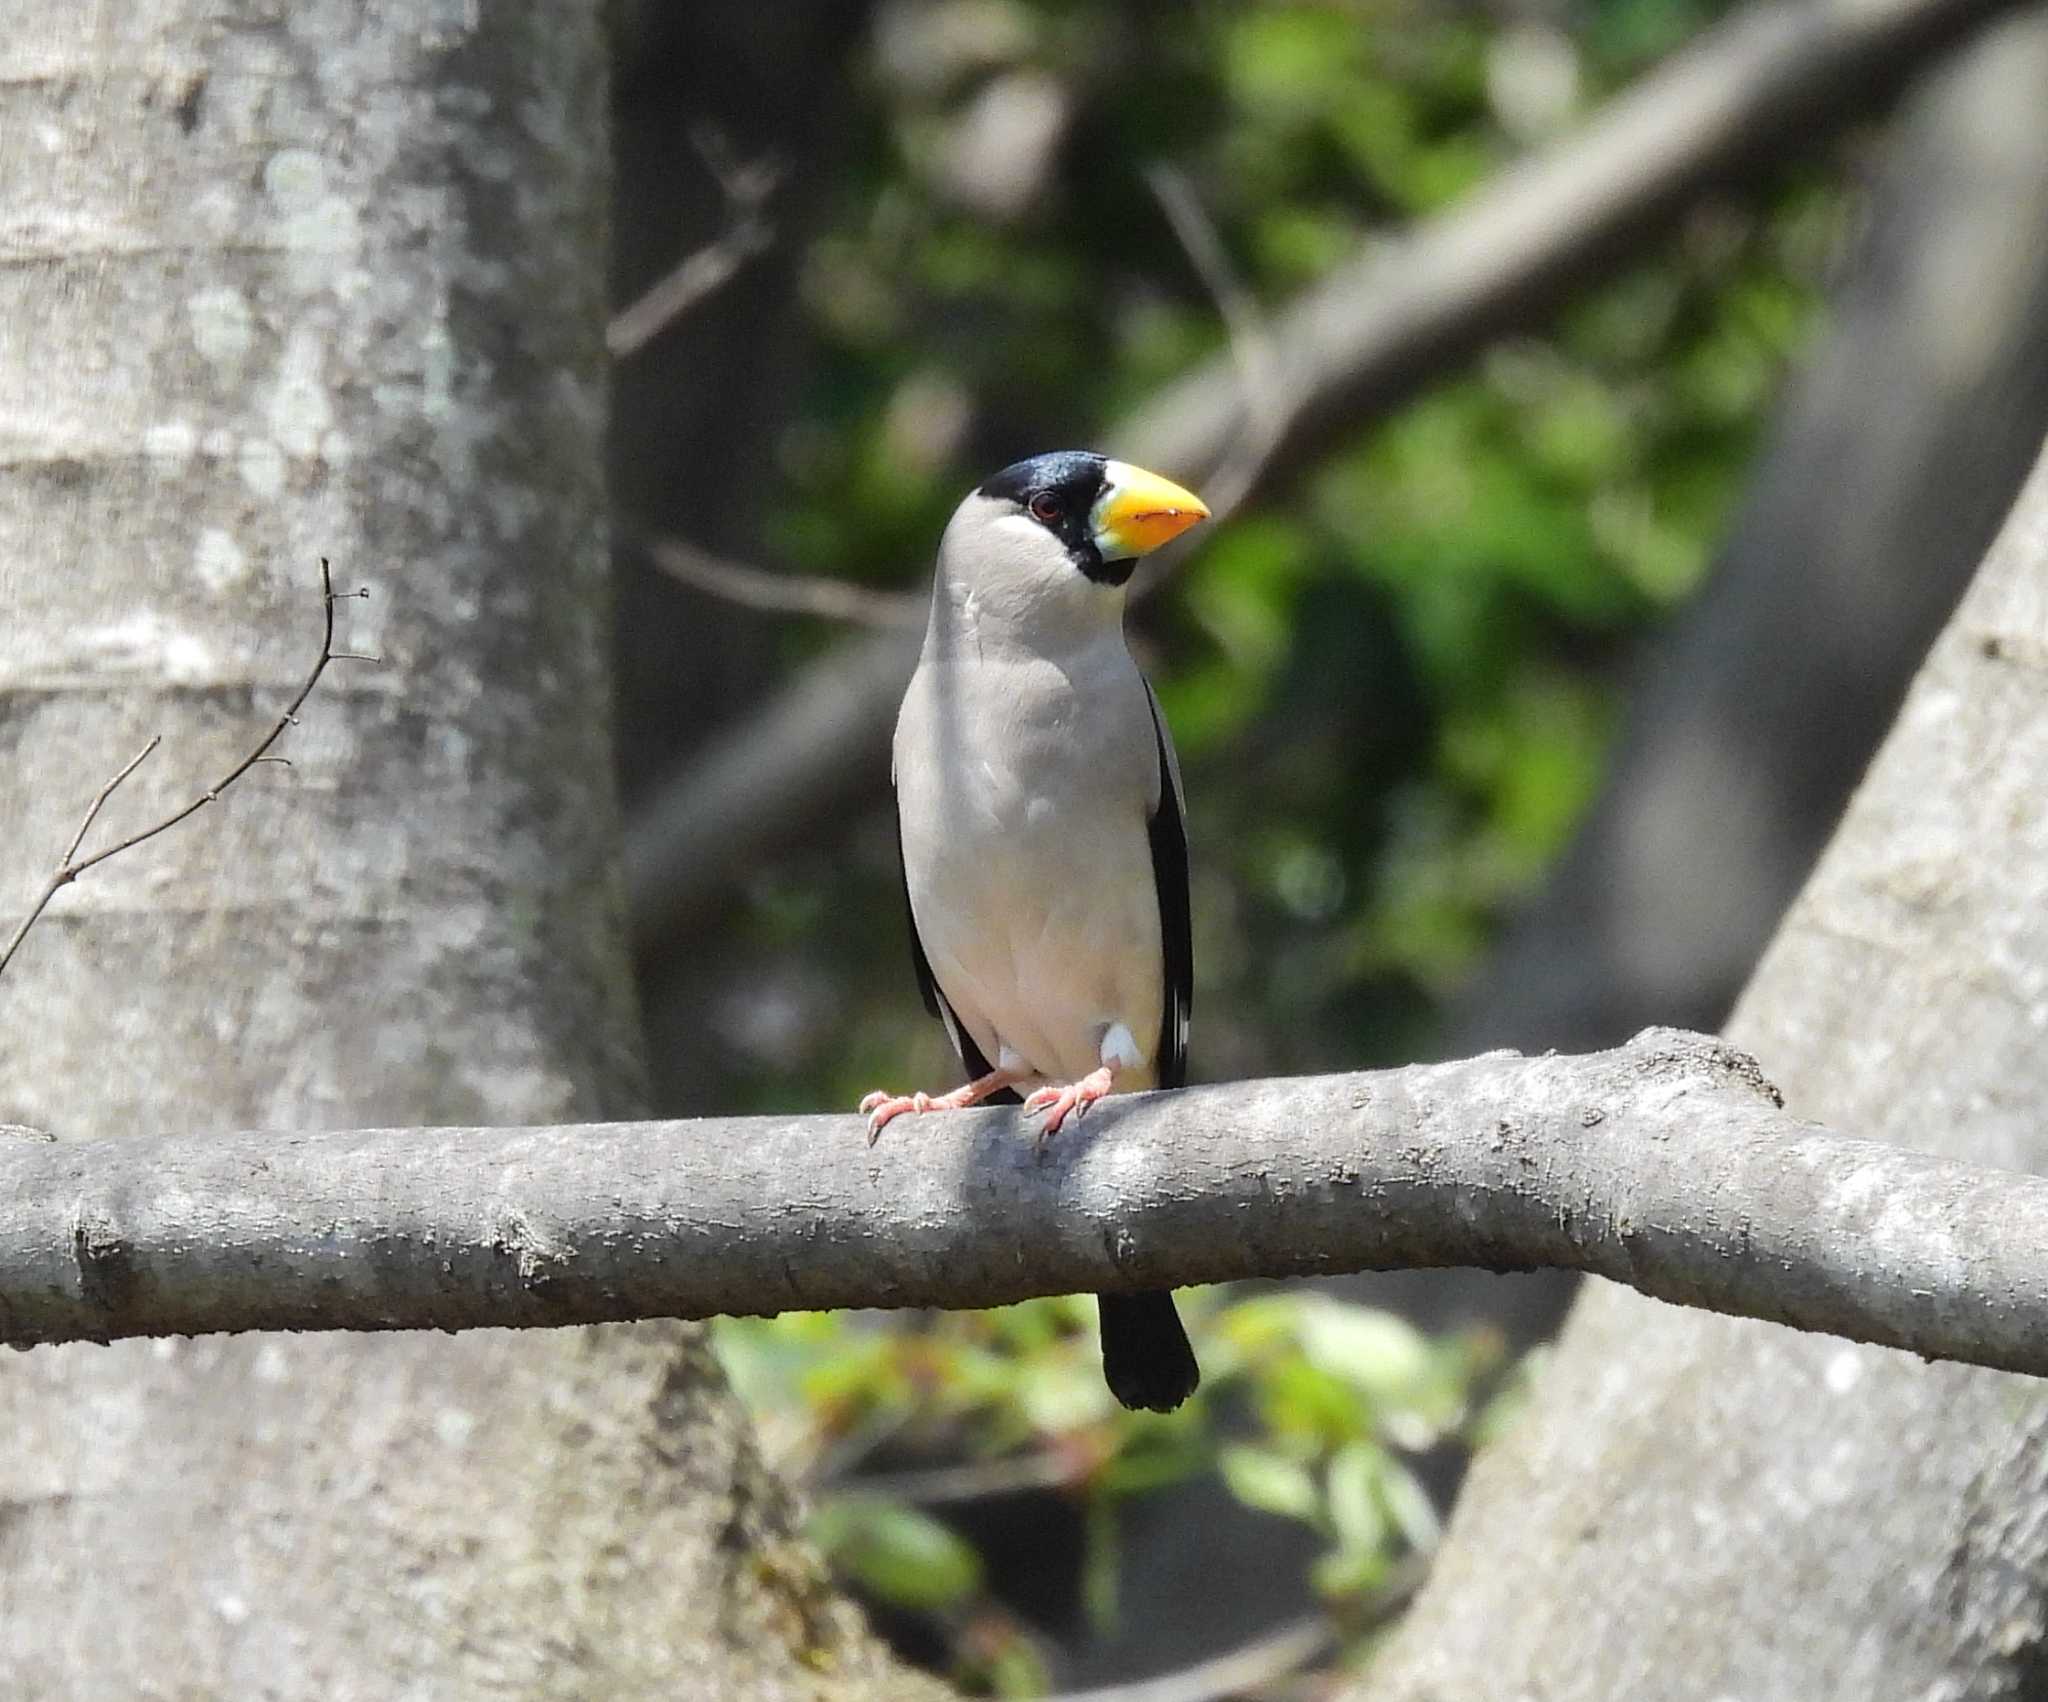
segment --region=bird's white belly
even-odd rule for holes
[[[1020,1056],[1040,1078],[1065,1083],[1099,1066],[1104,1036],[1113,1025],[1125,1026],[1143,1057],[1143,1067],[1119,1073],[1118,1088],[1140,1088],[1152,1083],[1163,1003],[1159,914],[1145,824],[1138,814],[1102,821],[1042,797],[1027,800],[1008,820],[985,816],[986,829],[962,831],[962,812],[950,812],[954,831],[944,844],[924,847],[926,862],[911,881],[917,926],[935,978],[960,1021],[992,1064],[1003,1063],[1003,1051]]]

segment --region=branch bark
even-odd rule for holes
[[[1260,445],[1240,499],[1286,468],[1299,468],[1337,429],[1357,429],[1501,335],[1532,324],[1620,264],[1713,186],[1795,150],[1806,156],[1843,125],[1883,104],[1932,58],[2004,9],[2011,0],[1819,0],[1751,6],[1616,99],[1575,136],[1511,169],[1459,207],[1349,261],[1275,317],[1268,330],[1276,390],[1290,402],[1284,419],[1255,421],[1234,353],[1225,350],[1164,390],[1107,434],[1116,453],[1199,482],[1249,440]],[[628,872],[637,951],[654,955],[712,914],[733,883],[806,830],[881,787],[886,739],[916,645],[910,638],[841,647],[678,771],[629,823]],[[773,805],[738,820],[720,806],[734,760],[745,762],[750,797]],[[832,708],[825,720],[792,712],[797,699]]]
[[[956,1115],[867,1145],[858,1117],[755,1118],[541,1127],[296,1133],[0,1145],[0,1339],[10,1344],[278,1329],[470,1329],[856,1306],[985,1306],[1040,1295],[1415,1266],[1564,1267],[1604,1275],[1666,1300],[1986,1365],[2048,1374],[2048,1180],[1982,1169],[1826,1132],[1789,1116],[1754,1061],[1709,1038],[1651,1029],[1622,1049],[1582,1057],[1497,1055],[1396,1071],[1235,1084],[1114,1101],[1073,1137],[1039,1145],[1006,1109]]]

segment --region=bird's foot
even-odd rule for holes
[[[920,1091],[907,1095],[893,1095],[884,1090],[877,1090],[868,1094],[860,1101],[858,1109],[868,1117],[866,1135],[869,1146],[875,1144],[883,1128],[896,1117],[907,1113],[914,1114],[927,1112],[938,1108],[938,1100],[930,1094]]]
[[[1076,1121],[1085,1116],[1089,1108],[1112,1091],[1113,1071],[1105,1065],[1075,1082],[1062,1086],[1045,1086],[1033,1092],[1025,1101],[1026,1111],[1044,1112],[1044,1119],[1038,1136],[1041,1141],[1057,1133],[1071,1115]]]
[[[945,1094],[933,1095],[921,1091],[906,1095],[893,1095],[884,1090],[872,1091],[861,1100],[858,1109],[868,1115],[867,1140],[870,1146],[874,1145],[884,1127],[897,1116],[970,1108],[1015,1082],[1016,1077],[1008,1071],[995,1070]]]

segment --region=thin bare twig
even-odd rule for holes
[[[1211,297],[1224,324],[1244,404],[1244,431],[1204,483],[1204,495],[1214,515],[1224,517],[1255,487],[1286,428],[1289,412],[1282,366],[1275,338],[1259,303],[1232,266],[1222,240],[1185,173],[1161,161],[1145,169],[1144,177],[1196,274]]]
[[[1051,1448],[995,1459],[969,1461],[951,1465],[834,1478],[819,1476],[839,1489],[921,1506],[950,1504],[1031,1490],[1067,1489],[1078,1485],[1087,1476],[1084,1464],[1072,1454]]]
[[[1358,1612],[1338,1618],[1312,1613],[1296,1617],[1222,1655],[1152,1678],[1053,1695],[1046,1702],[1220,1702],[1221,1698],[1247,1696],[1303,1671],[1335,1650],[1341,1637],[1352,1638],[1382,1628],[1403,1614],[1428,1578],[1432,1556],[1410,1551]]]
[[[1146,179],[1226,325],[1242,383],[1247,430],[1243,438],[1208,485],[1207,496],[1214,514],[1226,514],[1253,487],[1284,428],[1287,407],[1280,393],[1279,364],[1273,340],[1255,300],[1232,270],[1220,239],[1183,172],[1161,162],[1147,169]],[[912,631],[923,626],[929,602],[923,595],[880,591],[821,576],[779,574],[727,558],[671,534],[633,532],[632,541],[662,572],[693,589],[752,610]],[[1133,593],[1142,596],[1157,586],[1157,571],[1143,577]],[[617,345],[625,315],[613,323],[614,354],[627,352]],[[638,313],[651,297],[627,312]],[[685,265],[711,253],[707,248]]]
[[[329,560],[320,560],[323,607],[323,636],[319,656],[283,713],[251,750],[218,782],[172,813],[143,830],[89,855],[80,855],[82,844],[109,798],[161,744],[162,735],[156,735],[99,789],[88,807],[63,856],[0,953],[0,974],[4,974],[31,928],[36,924],[57,892],[91,868],[173,828],[216,799],[253,767],[265,761],[288,763],[288,759],[268,755],[270,748],[292,724],[332,660],[381,660],[376,656],[334,649],[334,606],[343,598],[368,598],[367,586],[339,594],[333,590]]]
[[[1254,486],[1285,425],[1286,413],[1274,343],[1255,300],[1233,272],[1220,239],[1183,173],[1163,162],[1148,169],[1146,178],[1226,325],[1242,383],[1247,432],[1204,491],[1214,513],[1225,514]],[[680,583],[730,603],[754,610],[911,631],[923,626],[929,602],[920,594],[879,591],[826,577],[775,573],[721,556],[673,535],[636,531],[631,540],[651,562]],[[1140,582],[1133,594],[1142,595],[1156,587],[1156,572]]]
[[[672,535],[636,531],[631,540],[655,566],[685,585],[742,607],[777,613],[801,615],[886,628],[914,630],[925,624],[928,599],[920,595],[880,591],[820,576],[779,574],[721,557]]]
[[[694,145],[721,189],[726,205],[726,225],[719,236],[691,253],[609,322],[606,333],[606,347],[615,360],[631,355],[726,284],[750,261],[773,245],[774,231],[763,210],[781,179],[783,167],[771,157],[744,163],[735,160],[721,135],[706,126],[693,135]]]
[[[1304,1615],[1233,1650],[1182,1669],[1154,1677],[1079,1691],[1059,1692],[1047,1702],[1217,1702],[1221,1698],[1234,1697],[1294,1673],[1326,1653],[1337,1639],[1331,1622],[1321,1614]]]
[[[132,759],[101,787],[89,806],[60,863],[60,868],[69,865],[76,856],[85,837],[102,809],[113,793],[162,743],[162,734],[152,736],[142,749]],[[4,968],[5,959],[0,957],[0,968]]]

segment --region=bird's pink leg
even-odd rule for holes
[[[1039,1139],[1056,1134],[1070,1115],[1077,1120],[1085,1116],[1090,1106],[1111,1093],[1114,1073],[1113,1066],[1105,1064],[1076,1082],[1063,1086],[1045,1086],[1033,1092],[1025,1101],[1026,1111],[1043,1111],[1044,1117]]]
[[[869,1115],[867,1138],[869,1145],[873,1145],[884,1127],[898,1115],[970,1108],[1019,1080],[1018,1074],[996,1069],[950,1092],[935,1096],[921,1091],[899,1097],[880,1089],[865,1096],[858,1109]]]

